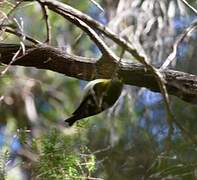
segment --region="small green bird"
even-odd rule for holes
[[[84,90],[84,95],[78,108],[73,112],[72,116],[65,120],[66,124],[67,122],[69,126],[71,126],[77,121],[84,118],[95,115],[113,106],[119,97],[121,93],[123,86],[123,84],[121,80],[117,79],[97,79],[92,81],[87,84]]]

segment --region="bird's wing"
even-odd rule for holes
[[[78,107],[73,113],[73,115],[80,114],[86,114],[84,111],[87,111],[87,114],[90,113],[91,111],[91,115],[93,115],[99,112],[99,105],[100,103],[98,102],[100,98],[101,95],[102,97],[102,92],[105,91],[107,83],[110,80],[101,79],[97,79],[88,83],[84,90],[83,97]],[[104,83],[103,86],[100,86],[100,83]],[[95,107],[96,106],[98,107]]]

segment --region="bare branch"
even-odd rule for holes
[[[99,9],[103,12],[104,12],[104,10],[101,5],[94,0],[90,0],[91,2],[92,3]]]
[[[52,47],[44,45],[39,45],[38,47],[34,47],[26,46],[26,54],[23,56],[18,58],[12,65],[17,65],[29,67],[34,67],[40,69],[45,69],[50,70],[64,74],[68,76],[90,81],[91,80],[99,78],[109,78],[113,77],[112,71],[114,66],[110,63],[111,64],[106,65],[107,62],[103,62],[98,65],[97,59],[92,58],[88,58],[77,56],[71,55],[67,53]],[[160,71],[166,83],[167,91],[168,89],[169,94],[174,95],[178,97],[183,100],[193,104],[197,104],[197,76],[183,72],[166,69]],[[137,63],[133,63],[128,60],[119,62],[119,68],[118,75],[122,80],[125,84],[137,86],[141,87],[145,87],[153,91],[160,92],[159,87],[155,78],[151,71],[146,69],[144,65],[141,65]],[[0,63],[9,64],[12,58],[14,53],[16,53],[20,46],[12,44],[0,44]]]
[[[188,8],[192,10],[192,12],[196,13],[194,14],[197,15],[197,10],[185,0],[181,0]]]
[[[11,28],[7,27],[3,27],[2,30],[3,31],[4,31],[11,34],[16,35],[18,37],[20,37],[24,35],[20,32]],[[25,39],[35,44],[42,44],[42,43],[34,38],[31,37],[27,35],[25,35]]]
[[[40,0],[38,0],[39,3],[42,9],[43,15],[43,17],[45,21],[46,25],[47,37],[45,42],[49,44],[50,44],[51,40],[51,27],[49,19],[48,10],[47,12],[47,7],[42,4]]]
[[[105,56],[110,57],[113,59],[117,59],[116,55],[111,51],[105,43],[98,35],[94,30],[85,23],[77,18],[73,17],[73,16],[68,14],[63,11],[55,10],[55,12],[61,15],[71,22],[78,26],[79,27],[85,32],[88,34],[88,35],[93,41]]]
[[[197,21],[194,22],[181,33],[182,34],[178,37],[173,46],[173,50],[169,55],[160,68],[160,69],[164,69],[168,67],[175,59],[176,57],[179,44],[185,39],[186,36],[187,38],[187,35],[193,32],[197,27]]]

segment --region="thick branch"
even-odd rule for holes
[[[97,61],[93,58],[87,58],[76,56],[70,55],[66,53],[52,47],[44,46],[40,47],[34,48],[27,47],[26,54],[19,57],[16,60],[12,65],[28,66],[33,67],[40,69],[45,69],[50,70],[64,74],[67,76],[73,77],[89,81],[90,80],[98,78],[110,78],[113,76],[113,72],[114,66],[116,62],[108,61]],[[161,71],[166,81],[166,86],[168,90],[169,94],[174,95],[188,102],[192,103],[197,104],[197,76],[190,74],[178,71],[170,70],[166,69]],[[148,88],[154,91],[160,92],[160,90],[153,74],[142,65],[135,63],[129,62],[129,60],[126,62],[121,62],[118,74],[125,84]],[[0,54],[1,52],[0,62],[4,64],[9,64],[15,52],[18,50],[19,46],[17,45],[10,45],[0,44]]]

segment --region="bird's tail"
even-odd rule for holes
[[[76,116],[74,115],[70,117],[65,120],[65,124],[66,122],[69,127],[71,127],[79,118]]]

